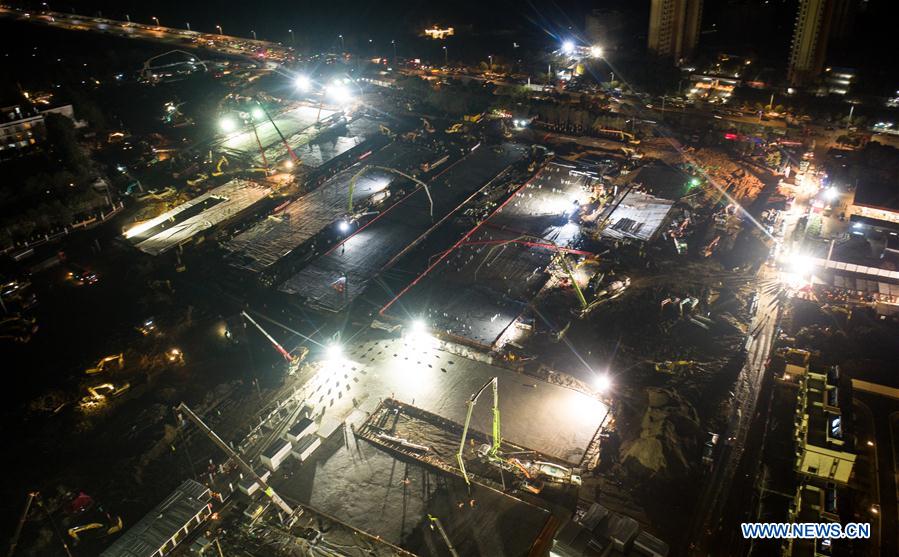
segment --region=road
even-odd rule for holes
[[[191,48],[197,48],[229,56],[236,56],[278,63],[288,62],[294,58],[293,50],[276,43],[220,34],[206,33],[160,26],[56,12],[36,13],[4,7],[0,7],[0,16],[19,21],[45,25],[61,29],[96,32],[124,38],[145,40]]]
[[[866,421],[859,417],[858,447],[860,451],[871,450],[875,465],[877,493],[873,500],[879,504],[880,537],[879,542],[881,555],[899,555],[899,493],[897,459],[899,448],[896,443],[899,432],[899,401],[858,389],[853,389],[853,398],[860,405]],[[870,515],[868,508],[857,508],[858,521],[875,521],[878,517]],[[861,436],[863,431],[867,434],[873,433],[873,447],[869,447]]]
[[[750,430],[758,424],[757,406],[762,388],[769,355],[776,335],[782,291],[777,269],[763,263],[756,276],[757,288],[756,310],[748,330],[745,348],[745,362],[733,389],[734,397],[727,429],[722,436],[726,444],[716,462],[709,479],[703,486],[689,533],[690,555],[706,555],[715,554],[715,545],[723,528],[738,528],[725,519],[725,509],[728,502],[732,502],[736,473],[750,441]],[[752,208],[746,208],[757,216],[764,207],[762,201],[776,186],[776,180],[768,178],[766,188]],[[748,233],[757,225],[755,219],[744,219],[744,233]],[[751,442],[755,446],[759,431],[752,431]],[[745,478],[740,478],[741,487],[745,487]]]
[[[780,288],[773,271],[764,265],[758,275],[758,308],[750,326],[746,347],[746,361],[734,387],[735,403],[732,408],[728,429],[722,437],[728,443],[717,461],[710,478],[704,485],[690,531],[691,555],[708,555],[713,536],[723,527],[736,527],[736,525],[722,524],[723,508],[727,501],[737,468],[742,458],[755,414],[769,353],[776,335],[775,328],[778,320]]]

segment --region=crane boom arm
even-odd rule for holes
[[[175,410],[182,413],[202,431],[220,448],[232,459],[236,462],[243,472],[254,478],[264,493],[283,511],[289,515],[292,515],[294,511],[266,482],[262,477],[258,475],[254,469],[248,464],[226,443],[193,412],[187,405],[182,402]]]
[[[272,344],[277,351],[281,354],[283,358],[290,363],[293,359],[289,352],[285,349],[266,331],[251,317],[244,311],[240,313],[263,334]]]
[[[488,387],[492,385],[494,398],[493,419],[493,443],[491,447],[490,456],[495,456],[499,448],[501,439],[500,434],[498,399],[498,378],[494,377],[487,382],[474,394],[470,398],[467,404],[468,407],[459,448],[456,456],[458,465],[467,484],[470,486],[471,483],[464,465],[463,454],[468,431],[473,410],[478,398]]]

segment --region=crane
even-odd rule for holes
[[[566,255],[564,252],[560,252],[558,259],[560,265],[569,277],[579,301],[583,309],[587,309],[589,305],[566,259]]]
[[[430,528],[438,532],[446,545],[452,557],[459,557],[459,555],[449,538],[439,519],[428,513],[427,518]]]
[[[500,423],[500,416],[498,402],[498,377],[493,377],[479,389],[476,393],[472,395],[467,404],[468,408],[461,439],[459,450],[457,454],[457,462],[466,482],[470,487],[471,483],[464,466],[463,455],[467,434],[473,410],[478,398],[487,388],[492,386],[493,396],[493,423],[492,427],[493,441],[491,445],[486,445],[480,448],[478,452],[480,456],[493,461],[499,460],[499,450],[501,442]]]
[[[238,465],[242,471],[252,477],[266,495],[284,512],[289,516],[293,514],[294,510],[286,503],[262,477],[258,475],[254,469],[248,464],[225,442],[192,411],[187,405],[182,402],[176,407],[176,411],[184,415],[202,431]]]
[[[240,314],[253,325],[268,339],[283,358],[288,362],[293,362],[295,358],[285,349],[266,331],[251,317],[243,310]]]
[[[28,493],[24,509],[11,540],[8,552],[6,557],[13,557],[24,526],[27,520],[33,502],[36,501],[38,506],[44,511],[50,523],[53,532],[62,545],[67,557],[73,557],[72,553],[65,539],[62,535],[48,508],[45,505],[43,499],[39,491],[33,491]]]

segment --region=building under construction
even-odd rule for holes
[[[464,205],[504,175],[512,165],[524,159],[528,152],[524,146],[512,143],[507,143],[497,146],[480,145],[472,152],[446,168],[428,183],[428,188],[420,187],[396,203],[285,282],[279,290],[300,297],[308,304],[319,309],[336,312],[343,310],[365,290],[373,279],[426,238]]]
[[[424,319],[432,329],[477,346],[489,349],[494,347],[549,279],[549,268],[555,258],[590,254],[574,249],[581,237],[581,226],[574,220],[596,195],[600,180],[578,171],[576,166],[566,163],[550,163],[543,168],[493,212],[489,218],[477,226],[382,309],[382,314],[399,319],[411,315]]]
[[[255,273],[273,273],[275,266],[285,258],[306,253],[319,235],[328,228],[341,225],[350,226],[351,212],[369,210],[373,205],[390,204],[391,186],[404,179],[398,174],[381,168],[388,168],[413,175],[420,172],[421,166],[440,158],[439,154],[422,145],[396,141],[384,147],[362,153],[357,163],[331,177],[316,189],[279,208],[265,219],[237,235],[223,245],[231,254],[231,260],[234,265]]]

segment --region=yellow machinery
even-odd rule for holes
[[[116,519],[109,525],[97,522],[89,523],[73,527],[68,530],[68,534],[76,543],[80,541],[80,536],[87,532],[100,529],[105,529],[104,535],[110,535],[121,531],[122,527],[122,522],[121,517],[116,517]]]
[[[668,361],[658,362],[654,364],[655,371],[670,374],[674,374],[683,371],[689,371],[694,366],[694,361],[688,361],[683,360],[679,361]]]
[[[229,161],[223,154],[216,165],[216,170],[210,174],[213,176],[221,176],[223,173],[222,166],[229,166]]]
[[[449,134],[453,134],[462,132],[464,128],[463,124],[458,122],[453,124],[450,127],[446,128],[445,133]]]
[[[105,371],[107,365],[112,362],[118,362],[118,369],[122,369],[124,364],[123,353],[120,353],[116,355],[110,355],[100,359],[95,367],[89,368],[84,372],[88,375],[98,374]]]

